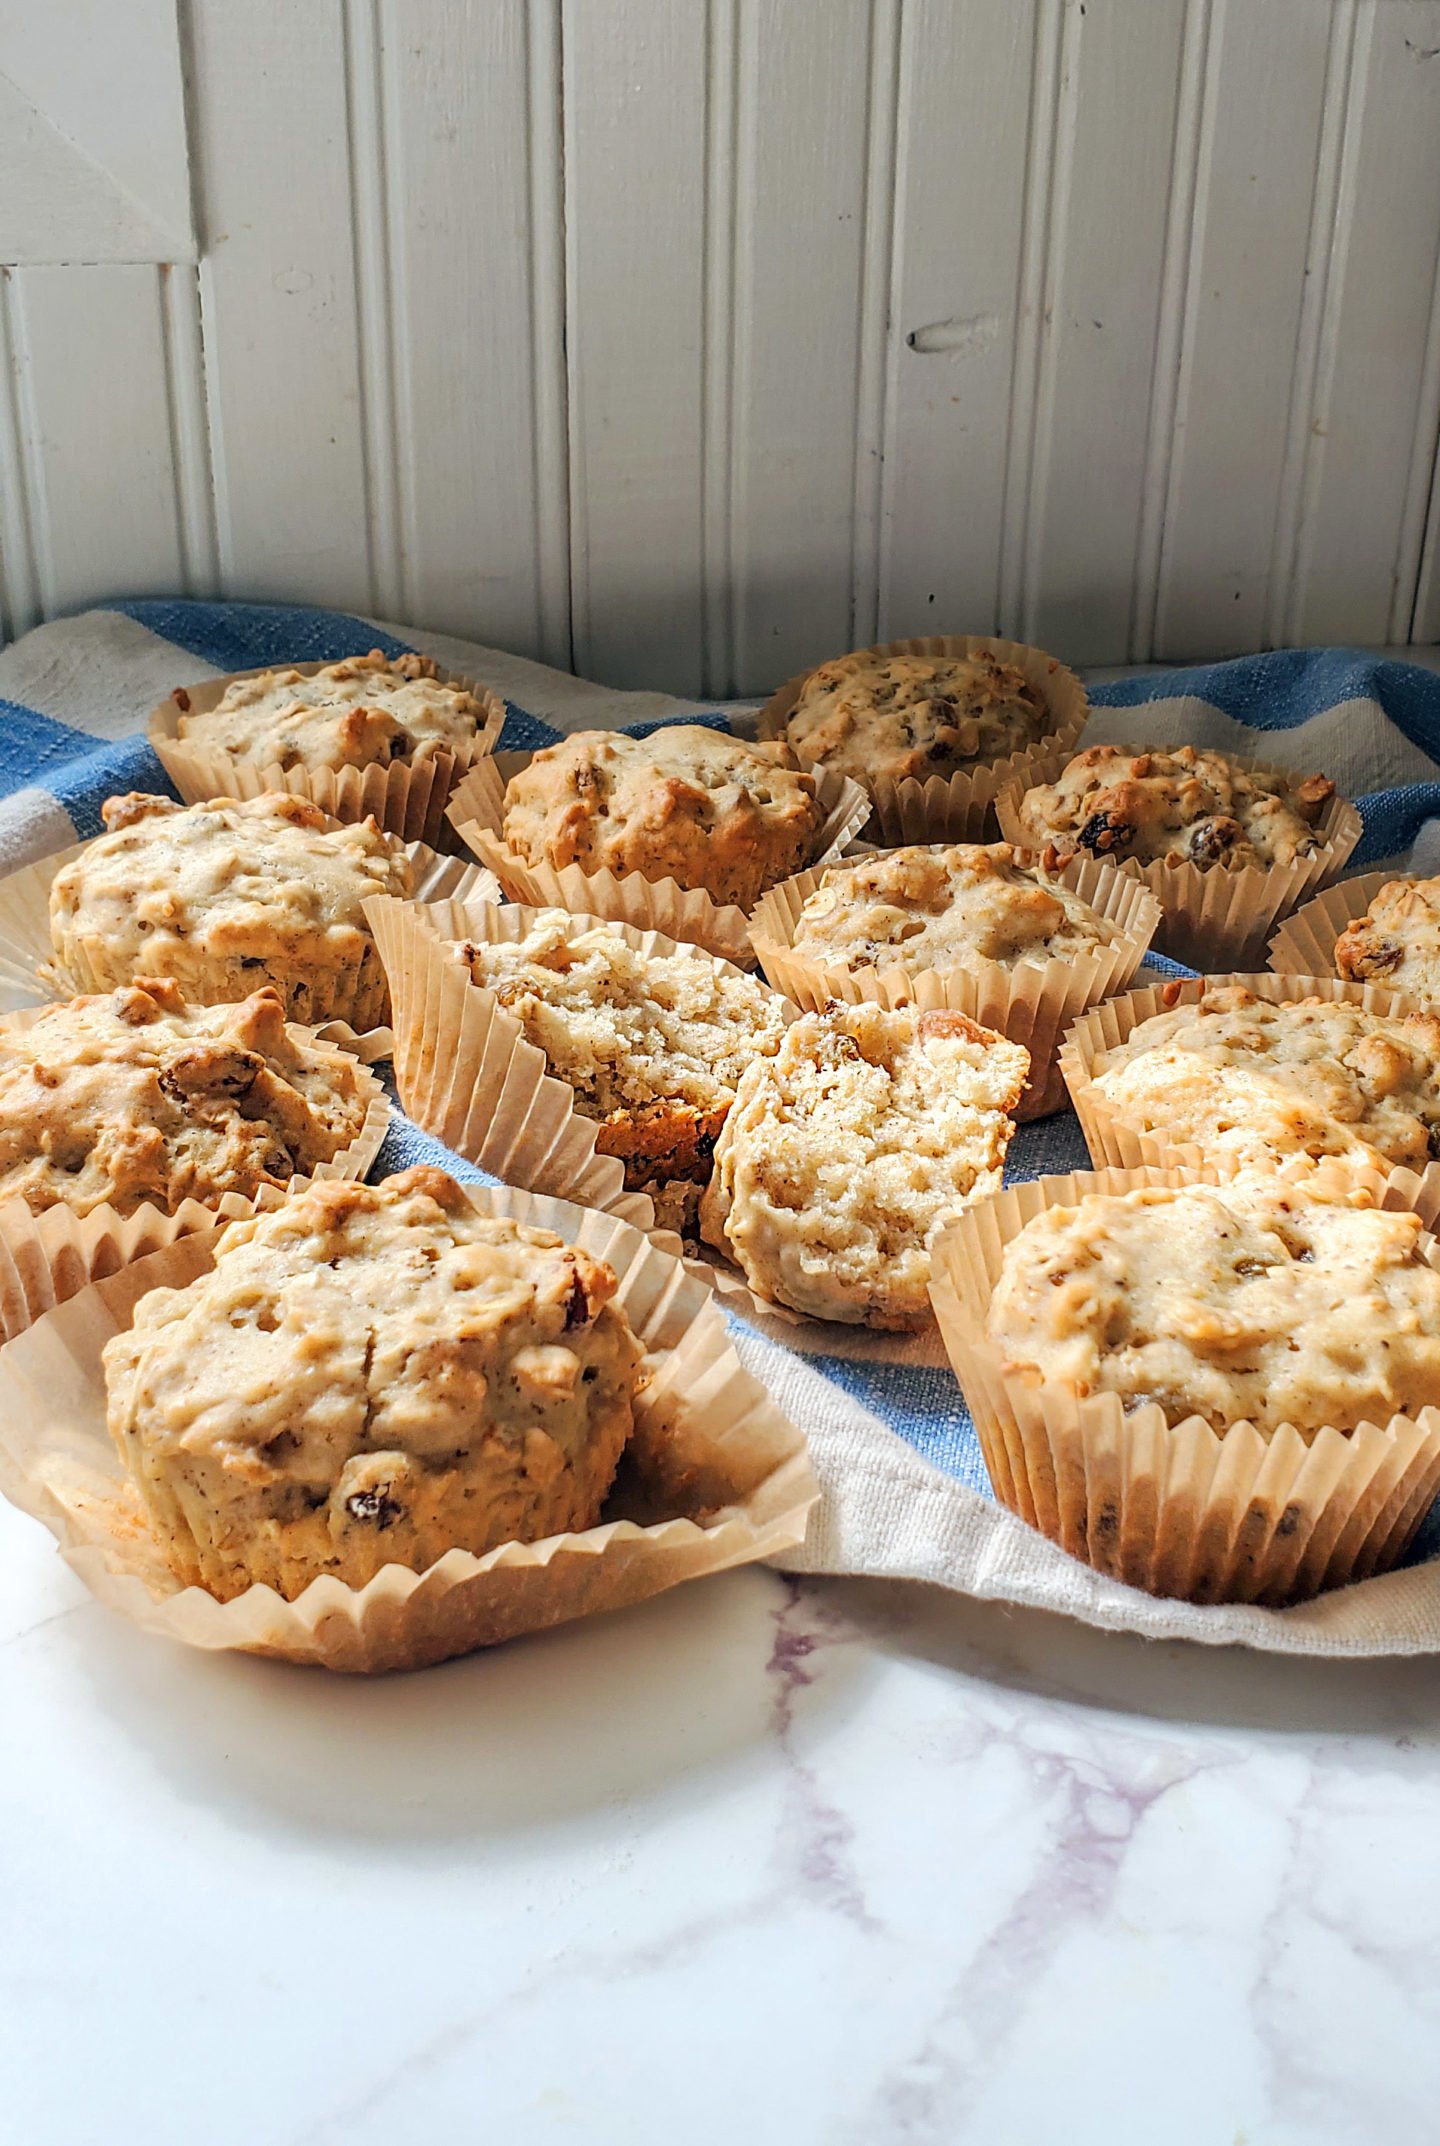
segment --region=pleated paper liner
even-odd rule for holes
[[[149,1288],[182,1285],[211,1267],[217,1233],[180,1216],[155,1231],[170,1238],[71,1295],[0,1350],[0,1491],[51,1529],[68,1561],[99,1599],[148,1630],[202,1649],[237,1649],[353,1673],[415,1668],[570,1619],[635,1603],[682,1582],[796,1547],[818,1492],[801,1435],[742,1366],[706,1290],[673,1259],[620,1219],[511,1190],[466,1186],[475,1208],[548,1228],[610,1263],[620,1277],[619,1297],[655,1366],[620,1475],[598,1527],[533,1543],[504,1545],[479,1558],[455,1549],[422,1574],[392,1564],[360,1590],[325,1576],[288,1604],[269,1587],[254,1587],[226,1604],[171,1575],[106,1429],[101,1349]]]
[[[443,673],[436,682],[468,691],[485,709],[485,723],[469,745],[421,757],[415,762],[332,769],[283,768],[278,762],[237,756],[196,745],[178,735],[182,715],[209,713],[232,683],[283,667],[311,677],[330,664],[306,662],[233,673],[184,688],[172,695],[151,714],[148,740],[186,804],[223,796],[245,799],[281,789],[309,800],[338,820],[354,823],[372,814],[383,829],[438,850],[454,851],[455,841],[444,811],[453,789],[475,762],[495,749],[506,714],[505,702],[492,691],[457,673]]]
[[[762,896],[751,918],[751,941],[767,979],[798,1005],[818,1012],[829,1000],[957,1011],[1027,1047],[1031,1055],[1031,1078],[1015,1116],[1023,1122],[1065,1108],[1066,1094],[1056,1057],[1060,1037],[1080,1011],[1130,984],[1159,922],[1159,905],[1148,889],[1091,859],[1075,858],[1057,875],[1069,889],[1098,910],[1114,930],[1109,942],[1090,954],[1047,960],[1026,960],[1009,967],[977,956],[964,966],[910,970],[898,964],[855,970],[807,961],[792,951],[801,909],[824,875],[819,870],[800,874]]]
[[[1158,1404],[1144,1404],[1127,1416],[1116,1394],[1078,1398],[1072,1386],[1010,1362],[984,1331],[988,1307],[1006,1247],[1034,1215],[1093,1193],[1224,1180],[1226,1171],[1147,1168],[1045,1178],[1012,1188],[962,1215],[937,1241],[932,1292],[943,1337],[972,1415],[994,1489],[1003,1504],[1073,1556],[1104,1574],[1150,1593],[1204,1603],[1288,1604],[1385,1572],[1399,1560],[1440,1489],[1440,1409],[1304,1436],[1288,1425],[1268,1438],[1246,1421],[1217,1434],[1197,1415],[1172,1428]],[[1361,1181],[1382,1204],[1404,1205],[1380,1174],[1339,1172],[1334,1182],[1349,1192]],[[1440,1268],[1440,1247],[1427,1238],[1424,1256]],[[1323,1166],[1311,1173],[1317,1186],[1329,1180]]]
[[[518,942],[533,927],[537,912],[527,906],[456,900],[420,905],[381,896],[367,901],[366,912],[392,987],[395,1074],[398,1093],[408,1116],[452,1150],[513,1185],[607,1209],[648,1230],[655,1220],[649,1196],[625,1190],[622,1159],[595,1151],[599,1125],[578,1110],[570,1083],[548,1073],[544,1053],[526,1039],[522,1026],[472,975],[446,942],[468,939],[483,943]],[[663,934],[618,925],[621,935],[643,956],[672,954],[678,943]],[[577,917],[579,930],[595,920]],[[721,971],[733,967],[712,956]]]
[[[1160,859],[1144,865],[1133,859],[1106,863],[1107,868],[1144,880],[1161,904],[1162,918],[1154,943],[1156,952],[1204,972],[1256,969],[1263,963],[1266,939],[1277,921],[1339,874],[1359,840],[1363,825],[1355,805],[1337,795],[1328,803],[1317,830],[1322,838],[1312,853],[1288,866],[1227,868],[1223,863],[1204,868],[1192,862]],[[997,799],[997,814],[1004,838],[1022,847],[1034,839],[1020,828],[1017,806],[1030,783],[1011,783]],[[1244,758],[1238,764],[1265,773],[1290,773]]]
[[[1347,926],[1366,915],[1375,896],[1387,885],[1417,876],[1391,870],[1370,873],[1341,881],[1303,905],[1281,923],[1270,941],[1269,966],[1275,974],[1332,977],[1337,974],[1334,957],[1335,943]]]
[[[988,636],[933,636],[877,644],[857,654],[967,657],[984,650],[1017,667],[1044,697],[1054,716],[1053,728],[1031,746],[948,777],[875,779],[867,783],[874,814],[873,837],[887,847],[939,841],[980,841],[994,837],[996,800],[1001,791],[1017,781],[1025,787],[1052,780],[1076,748],[1090,711],[1085,689],[1071,670],[1041,649]],[[761,709],[757,721],[760,739],[781,738],[801,692],[818,665],[786,682]]]
[[[1357,985],[1330,978],[1276,976],[1268,973],[1215,976],[1135,989],[1092,1008],[1075,1022],[1062,1043],[1059,1064],[1094,1166],[1132,1169],[1147,1166],[1199,1169],[1211,1163],[1197,1143],[1127,1123],[1097,1090],[1093,1076],[1097,1058],[1118,1046],[1143,1022],[1227,985],[1242,985],[1258,998],[1275,1004],[1314,998],[1358,1004],[1377,1014],[1417,1011],[1414,1001],[1369,985]],[[1430,1229],[1440,1215],[1440,1163],[1430,1163],[1417,1177],[1412,1205]]]
[[[50,887],[57,873],[87,846],[75,844],[0,879],[0,1014],[66,996],[41,971],[54,959],[49,920]],[[498,898],[499,889],[492,875],[468,860],[440,854],[424,843],[406,844],[416,868],[416,900]],[[387,1018],[385,979],[376,962],[368,961],[348,981],[352,988],[332,994],[338,1002],[315,1015],[314,1026],[342,1020],[360,1032],[374,1029]],[[108,980],[77,981],[77,993],[104,992],[114,987]],[[257,981],[270,980],[257,972]]]
[[[504,787],[535,756],[505,753],[480,762],[457,787],[447,812],[463,843],[493,872],[510,900],[533,907],[557,907],[663,934],[674,941],[690,943],[744,968],[754,966],[745,913],[739,907],[717,903],[704,889],[682,889],[674,879],[650,880],[640,873],[587,872],[575,864],[562,869],[527,865],[512,852],[502,837]],[[817,793],[826,815],[815,846],[817,868],[838,856],[868,817],[868,800],[860,786],[842,777],[823,775]]]

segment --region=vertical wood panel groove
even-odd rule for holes
[[[580,329],[578,310],[579,260],[579,218],[571,196],[578,168],[578,144],[576,134],[576,102],[568,88],[575,79],[573,0],[560,0],[561,80],[565,88],[561,105],[563,212],[563,315],[565,326],[566,446],[570,501],[568,555],[570,633],[576,661],[583,669],[591,642],[589,490],[583,474],[586,464],[585,411],[578,380]]]
[[[1391,639],[1424,644],[1440,640],[1440,260],[1436,260],[1414,449],[1402,528],[1395,597],[1390,624]]]
[[[734,312],[736,288],[738,0],[708,0],[708,68],[706,116],[704,246],[705,260],[702,399],[702,690],[719,698],[732,696],[736,672],[732,492],[734,437]]]
[[[12,638],[30,629],[41,616],[39,581],[30,511],[31,480],[21,420],[15,314],[15,279],[12,270],[0,268],[0,602],[3,606],[3,631]]]
[[[1079,41],[1085,16],[1080,0],[1062,0],[1056,61],[1057,74],[1043,243],[1040,247],[1040,301],[1034,362],[1035,381],[1020,530],[1016,548],[1018,568],[1010,596],[1009,615],[1021,640],[1036,640],[1035,608],[1038,588],[1044,472],[1052,449],[1060,340],[1056,315],[1060,299],[1060,259],[1067,220],[1074,163],[1079,95]]]
[[[535,505],[536,605],[540,653],[546,661],[567,669],[573,662],[570,550],[571,498],[567,438],[565,197],[563,127],[564,83],[560,0],[528,0],[525,18],[527,186],[531,248],[529,311],[533,385],[532,479]]]
[[[896,194],[898,103],[903,0],[875,0],[870,17],[869,84],[866,119],[867,145],[856,385],[855,466],[851,580],[851,641],[860,646],[878,639],[883,498],[883,474]]]
[[[160,295],[166,394],[180,551],[186,594],[197,597],[211,597],[218,589],[218,553],[200,322],[199,278],[195,269],[184,263],[160,268]]]
[[[1188,0],[1179,89],[1147,445],[1128,657],[1131,662],[1150,661],[1154,645],[1165,527],[1190,290],[1206,107],[1211,98],[1212,0]]]
[[[45,478],[41,434],[34,392],[34,375],[25,300],[25,270],[5,279],[9,287],[9,336],[15,419],[34,600],[39,618],[52,618],[61,607],[54,568],[54,548]]]
[[[1044,304],[1061,47],[1065,29],[1064,0],[1042,0],[1035,19],[1022,234],[1016,305],[1017,316],[1007,437],[998,598],[999,630],[1020,635],[1026,542]]]
[[[387,618],[405,617],[410,605],[405,532],[413,516],[413,500],[401,506],[403,474],[413,467],[413,451],[405,452],[398,436],[393,321],[395,299],[388,178],[384,44],[379,0],[344,0],[342,19],[346,81],[348,196],[354,269],[360,420],[372,609]]]

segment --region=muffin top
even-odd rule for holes
[[[651,880],[674,879],[683,888],[705,888],[718,903],[749,908],[765,888],[799,869],[811,856],[824,820],[814,777],[795,768],[784,748],[755,746],[699,725],[673,725],[642,738],[606,731],[577,732],[539,753],[510,782],[505,793],[503,835],[511,851],[531,865],[621,873],[634,871]]]
[[[184,808],[165,797],[134,793],[108,800],[102,811],[107,830],[57,873],[49,895],[52,936],[61,962],[67,936],[101,942],[108,958],[141,963],[132,973],[188,973],[199,954],[263,971],[267,956],[303,944],[319,967],[353,961],[369,938],[361,904],[371,894],[410,895],[414,869],[401,841],[380,830],[373,819],[337,826],[311,804],[282,792],[242,801],[222,797]]]
[[[1013,1124],[1009,1117],[1029,1074],[1028,1052],[956,1012],[887,1011],[867,1003],[805,1015],[788,1027],[777,1052],[747,1068],[716,1148],[714,1177],[701,1208],[702,1230],[710,1243],[731,1249],[756,1291],[813,1317],[905,1330],[928,1322],[929,1243],[935,1231],[967,1202],[998,1189]]]
[[[62,1203],[83,1215],[105,1201],[127,1215],[147,1200],[171,1213],[188,1197],[209,1202],[230,1191],[246,1196],[313,1171],[359,1135],[368,1104],[353,1059],[316,1041],[289,1034],[279,994],[266,987],[239,1004],[191,1008],[171,980],[148,981],[46,1008],[34,1019],[0,1018],[0,1199],[19,1196],[37,1211]]]
[[[1440,997],[1440,878],[1398,879],[1385,884],[1373,897],[1366,915],[1350,923],[1335,942],[1334,959],[1337,975],[1358,982],[1381,982],[1390,989],[1424,999]]]
[[[858,651],[822,665],[807,677],[786,722],[785,737],[802,763],[821,765],[861,781],[941,778],[1029,747],[1058,726],[1044,697],[1017,666],[984,649],[963,656],[892,654]]]
[[[343,659],[307,676],[294,667],[277,668],[231,682],[213,709],[193,714],[183,689],[172,696],[180,708],[177,736],[193,746],[288,769],[330,769],[393,762],[411,763],[445,752],[469,751],[488,720],[487,707],[465,687],[441,681],[435,660],[412,652],[389,658],[377,649],[364,656]]]
[[[1070,1387],[1081,1397],[1114,1392],[1128,1411],[1156,1402],[1173,1425],[1198,1414],[1217,1432],[1245,1420],[1267,1435],[1288,1423],[1305,1435],[1330,1425],[1343,1431],[1440,1404],[1440,1278],[1424,1256],[1430,1244],[1416,1215],[1320,1196],[1256,1173],[1216,1188],[1200,1185],[1087,1195],[1076,1205],[1052,1208],[1032,1219],[1007,1247],[988,1313],[987,1332],[1011,1364]]]
[[[1173,751],[1130,752],[1100,744],[1074,755],[1056,782],[1027,790],[1016,811],[1024,838],[1039,848],[1050,842],[1074,844],[1098,857],[1147,863],[1155,860],[1250,867],[1288,864],[1311,853],[1318,843],[1317,827],[1336,786],[1321,774],[1300,778],[1251,770],[1221,752],[1186,745]]]
[[[1274,1003],[1254,997],[1244,986],[1223,986],[1139,1024],[1123,1042],[1097,1058],[1091,1071],[1095,1087],[1125,1123],[1199,1145],[1207,1155],[1227,1154],[1258,1163],[1275,1154],[1352,1155],[1377,1167],[1402,1166],[1421,1169],[1440,1152],[1440,1018],[1426,1013],[1379,1015],[1357,1004],[1312,998]]]
[[[1053,874],[1054,852],[1044,861],[1024,861],[1024,854],[1003,843],[918,846],[881,853],[857,863],[829,866],[797,917],[793,951],[808,961],[853,972],[869,966],[898,966],[912,971],[966,965],[982,959],[1010,969],[1020,962],[1081,958],[1113,942],[1117,929]]]
[[[631,1113],[657,1101],[684,1103],[706,1113],[730,1101],[744,1069],[755,1057],[775,1052],[784,1030],[786,1002],[762,983],[688,945],[644,956],[612,925],[545,909],[519,941],[461,942],[457,949],[475,981],[490,990],[547,1058],[550,1069],[575,1089],[577,1108],[592,1118]]]
[[[270,1537],[301,1528],[313,1564],[315,1515],[338,1565],[360,1530],[373,1568],[412,1539],[414,1514],[428,1514],[428,1562],[445,1548],[435,1497],[454,1487],[451,1541],[484,1541],[486,1501],[497,1503],[505,1540],[505,1499],[582,1463],[594,1420],[620,1409],[628,1422],[642,1359],[608,1266],[548,1231],[476,1212],[448,1174],[422,1166],[374,1185],[324,1183],[300,1192],[272,1211],[228,1226],[215,1247],[213,1268],[182,1289],[159,1288],[139,1300],[132,1325],[103,1350],[112,1421],[143,1481],[190,1483],[211,1517],[235,1499],[262,1560]],[[234,1592],[212,1547],[205,1584]],[[250,1545],[238,1538],[229,1548],[242,1563]]]

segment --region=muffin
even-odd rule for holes
[[[748,1066],[716,1147],[714,1176],[700,1207],[703,1236],[736,1260],[756,1295],[812,1317],[891,1330],[917,1329],[929,1322],[930,1245],[937,1231],[967,1203],[997,1189],[1029,1063],[1027,1051],[957,1013],[896,1011],[863,1004],[804,1016],[788,1029],[777,1052]]]
[[[710,1177],[714,1147],[746,1065],[778,1050],[785,1026],[786,1003],[761,983],[687,945],[644,954],[614,925],[544,909],[521,938],[453,943],[474,981],[490,992],[546,1058],[548,1070],[571,1087],[578,1112],[597,1123],[596,1151],[623,1159],[627,1186],[651,1194],[660,1224],[693,1232],[699,1193]]]
[[[1196,1144],[1209,1159],[1224,1156],[1253,1164],[1288,1155],[1343,1156],[1382,1170],[1396,1165],[1422,1170],[1440,1154],[1440,1017],[1425,1012],[1375,1012],[1353,1002],[1315,997],[1277,1002],[1255,997],[1244,985],[1224,985],[1139,1023],[1123,1041],[1096,1054],[1088,1072],[1094,1096],[1123,1125],[1177,1144]]]
[[[1048,843],[1074,846],[1107,860],[1260,867],[1291,865],[1314,852],[1323,839],[1316,831],[1336,786],[1321,774],[1295,779],[1282,773],[1248,768],[1221,752],[1189,746],[1135,753],[1100,744],[1077,753],[1055,782],[1025,790],[1014,810],[1020,838],[1041,849]]]
[[[1425,1001],[1440,997],[1440,878],[1390,880],[1371,899],[1366,915],[1349,923],[1336,940],[1333,965],[1338,976],[1360,983],[1381,982],[1385,987]]]
[[[608,1266],[548,1231],[477,1213],[445,1172],[418,1167],[377,1185],[315,1185],[264,1215],[230,1225],[216,1243],[213,1269],[184,1288],[153,1290],[104,1349],[108,1423],[175,1576],[226,1601],[252,1585],[267,1584],[291,1600],[324,1574],[360,1588],[388,1563],[423,1571],[454,1547],[473,1553],[594,1526],[631,1430],[643,1359]]]
[[[1246,1421],[1268,1438],[1288,1424],[1308,1440],[1327,1424],[1343,1431],[1440,1404],[1440,1277],[1424,1255],[1428,1241],[1416,1214],[1323,1197],[1269,1173],[1247,1173],[1224,1185],[1184,1184],[1087,1195],[1076,1204],[1050,1207],[1030,1220],[1007,1245],[988,1311],[987,1332],[1012,1374],[1063,1386],[1078,1397],[1115,1394],[1126,1414],[1155,1403],[1172,1426],[1198,1415],[1216,1433]]]
[[[105,803],[105,832],[56,873],[50,892],[50,927],[55,960],[42,974],[65,996],[158,974],[172,977],[189,1000],[204,1004],[239,1001],[264,981],[276,987],[289,1017],[307,1024],[342,1018],[361,1030],[388,1018],[388,991],[361,905],[371,895],[410,896],[414,867],[401,842],[368,820],[341,827],[311,804],[283,792],[244,801],[221,798],[183,808],[163,797],[132,793]]]
[[[173,981],[152,979],[0,1021],[0,1199],[21,1198],[36,1212],[61,1204],[84,1216],[105,1202],[126,1216],[146,1201],[171,1214],[186,1198],[212,1203],[228,1192],[245,1196],[314,1172],[360,1136],[374,1087],[351,1056],[288,1031],[279,994],[266,986],[238,1004],[191,1008]]]
[[[672,879],[683,889],[703,889],[718,904],[748,909],[764,889],[798,870],[812,855],[825,818],[814,776],[798,770],[783,749],[754,746],[699,725],[676,725],[641,738],[610,731],[581,731],[540,752],[507,784],[501,831],[508,850],[530,867],[638,874],[650,882]]]
[[[446,753],[469,759],[491,720],[491,711],[466,685],[442,681],[435,660],[410,652],[390,659],[378,649],[307,673],[291,666],[232,680],[214,707],[194,713],[183,690],[172,695],[180,711],[175,734],[194,749],[263,761],[266,765],[311,770],[421,762]]]
[[[866,784],[951,776],[1034,745],[1057,725],[1044,696],[1018,666],[983,646],[967,654],[900,653],[884,649],[861,650],[822,665],[805,678],[785,721],[784,738],[802,764],[822,766]]]
[[[986,961],[1010,968],[1023,961],[1073,960],[1088,957],[1118,937],[1117,927],[1058,880],[1054,850],[1038,861],[1003,844],[908,847],[829,867],[800,910],[791,949],[798,958],[853,973],[865,967],[897,967],[913,973]]]

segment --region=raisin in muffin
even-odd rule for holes
[[[109,1426],[176,1577],[226,1600],[260,1583],[291,1599],[322,1574],[361,1587],[390,1562],[423,1571],[454,1547],[474,1553],[594,1525],[631,1431],[642,1358],[609,1267],[548,1231],[477,1213],[450,1176],[418,1167],[372,1187],[348,1183],[313,1186],[267,1214],[231,1225],[216,1243],[214,1268],[184,1288],[155,1290],[138,1302],[132,1327],[104,1347]]]
[[[1075,755],[1054,783],[1031,788],[1021,797],[1014,811],[1019,837],[1041,849],[1048,843],[1075,846],[1106,859],[1260,867],[1292,864],[1317,849],[1319,824],[1336,786],[1321,774],[1300,778],[1248,769],[1221,752],[1189,746],[1135,753],[1100,744]]]
[[[183,808],[165,797],[134,793],[109,800],[102,810],[106,831],[57,872],[49,896],[54,959],[44,976],[66,995],[159,974],[172,977],[192,1002],[238,1001],[266,981],[279,991],[289,1017],[305,1024],[340,1018],[363,1030],[388,1019],[388,990],[361,904],[371,895],[410,896],[414,869],[402,843],[369,820],[338,826],[308,802],[279,792],[244,801],[221,798]]]
[[[1020,668],[986,649],[963,655],[927,655],[865,650],[823,664],[806,678],[785,723],[785,739],[803,764],[821,766],[864,783],[954,775],[1033,745],[1057,726],[1047,701]]]
[[[1400,879],[1384,884],[1373,897],[1366,915],[1349,923],[1334,945],[1334,964],[1337,975],[1355,982],[1381,982],[1388,988],[1426,1001],[1440,997],[1440,878]]]
[[[719,904],[749,909],[764,890],[802,867],[812,855],[825,818],[814,777],[797,769],[783,749],[752,745],[698,725],[675,725],[642,739],[606,730],[579,732],[538,753],[506,786],[502,827],[504,842],[526,864],[562,870],[574,864],[586,872],[636,873],[653,882],[672,878],[684,889],[704,889]]]
[[[700,1208],[703,1235],[738,1262],[755,1294],[812,1317],[893,1330],[917,1329],[929,1322],[930,1245],[937,1231],[968,1203],[998,1189],[1029,1060],[1027,1051],[955,1012],[896,1012],[865,1005],[803,1016],[788,1029],[777,1053],[748,1067],[716,1147],[715,1174]]]
[[[1066,1385],[1078,1396],[1116,1393],[1127,1412],[1157,1402],[1173,1426],[1197,1414],[1217,1433],[1245,1420],[1267,1437],[1288,1423],[1307,1438],[1328,1425],[1343,1431],[1440,1404],[1440,1278],[1425,1256],[1429,1244],[1417,1215],[1317,1195],[1267,1174],[1247,1173],[1230,1183],[1087,1194],[1075,1205],[1053,1207],[1031,1219],[1008,1244],[989,1308],[986,1329],[1010,1368]]]
[[[819,965],[854,971],[873,966],[918,970],[967,966],[978,960],[1010,968],[1020,962],[1083,958],[1114,942],[1118,929],[1054,876],[1055,853],[1034,861],[1004,843],[915,846],[828,868],[800,911],[791,948],[795,956]]]
[[[1421,1012],[1381,1014],[1354,1003],[1313,998],[1273,1002],[1255,997],[1244,986],[1223,986],[1140,1023],[1123,1042],[1097,1056],[1089,1072],[1095,1090],[1115,1118],[1138,1131],[1151,1131],[1174,1143],[1196,1143],[1209,1158],[1227,1155],[1252,1163],[1294,1154],[1347,1156],[1380,1169],[1397,1166],[1422,1169],[1440,1153],[1440,1017]]]
[[[371,1091],[353,1057],[288,1032],[280,996],[267,986],[239,1004],[190,1008],[173,981],[152,979],[42,1009],[37,1015],[0,1018],[0,1200],[18,1196],[37,1212],[60,1203],[83,1215],[105,1202],[126,1216],[147,1201],[172,1214],[185,1199],[213,1202],[228,1192],[250,1197],[264,1186],[281,1186],[331,1160],[362,1132]]]
[[[308,675],[291,666],[232,681],[213,708],[193,713],[183,691],[172,696],[180,710],[177,737],[194,747],[290,769],[327,770],[400,762],[411,764],[445,753],[469,756],[486,727],[491,712],[466,686],[441,681],[435,661],[411,652],[390,659],[377,649],[365,656],[343,659]]]
[[[458,943],[457,951],[475,981],[491,992],[546,1057],[549,1071],[571,1086],[578,1111],[597,1122],[596,1150],[623,1158],[627,1185],[652,1195],[660,1223],[692,1234],[700,1191],[711,1175],[713,1149],[746,1065],[778,1050],[786,1022],[786,1002],[760,982],[688,945],[642,955],[615,925],[539,910],[522,938]]]

